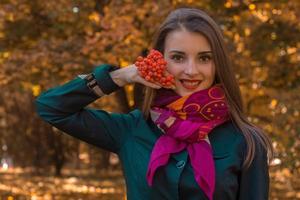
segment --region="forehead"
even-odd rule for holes
[[[211,51],[211,47],[208,40],[207,41],[206,37],[199,33],[186,31],[187,30],[177,30],[170,32],[167,36],[165,42],[165,51],[167,52],[173,50],[177,50],[182,51],[187,53],[191,53],[195,52],[195,53],[203,51]]]

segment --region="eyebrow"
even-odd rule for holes
[[[184,52],[176,50],[172,50],[168,52],[172,53],[170,52],[181,54],[186,54]],[[211,53],[213,52],[211,51],[202,51],[197,54],[201,55]]]

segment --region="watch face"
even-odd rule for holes
[[[92,79],[92,80],[88,82],[88,86],[91,88],[95,87],[97,84],[97,83],[96,79]]]
[[[85,79],[89,80],[87,81],[92,81],[94,79],[94,75],[91,73],[92,74],[88,74]]]

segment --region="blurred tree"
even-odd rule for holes
[[[50,158],[60,152],[68,151],[67,139],[61,139],[68,137],[59,135],[45,136],[54,132],[45,130],[38,118],[33,118],[34,114],[29,94],[36,96],[42,91],[63,83],[73,78],[78,74],[90,72],[94,66],[103,63],[109,63],[124,67],[132,63],[138,55],[145,54],[150,47],[153,34],[165,16],[176,7],[189,6],[205,9],[218,23],[224,34],[242,92],[245,103],[245,108],[250,120],[262,127],[274,140],[277,151],[277,156],[282,160],[282,167],[288,167],[295,170],[299,169],[300,163],[299,159],[300,154],[299,95],[300,70],[299,65],[300,56],[299,51],[300,44],[299,39],[300,32],[299,17],[300,2],[296,0],[286,1],[217,0],[213,1],[174,0],[157,2],[148,0],[104,1],[95,0],[85,1],[62,0],[54,1],[22,0],[3,0],[0,4],[0,83],[1,89],[0,124],[3,128],[1,142],[8,144],[8,148],[16,148],[11,153],[20,159],[27,151],[16,151],[20,149],[31,149],[23,161],[29,163],[46,155]],[[141,105],[143,87],[139,85],[128,85],[122,90],[98,100],[92,105],[113,112],[126,112]],[[57,167],[61,168],[65,158],[61,157],[53,160],[58,160]],[[27,119],[34,119],[35,123],[28,123]],[[52,141],[47,145],[43,145],[46,140]],[[35,154],[31,150],[34,148],[39,151]],[[50,149],[57,146],[56,150]]]

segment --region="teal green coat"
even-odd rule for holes
[[[35,101],[38,114],[41,118],[59,129],[72,136],[103,149],[116,153],[119,157],[122,164],[124,175],[126,182],[127,196],[127,200],[206,200],[208,199],[202,190],[198,186],[194,178],[193,172],[188,155],[186,150],[172,155],[167,165],[158,169],[154,177],[153,187],[148,187],[146,180],[146,173],[151,151],[158,137],[163,134],[159,128],[153,123],[151,119],[145,120],[140,110],[136,109],[127,114],[109,113],[103,110],[84,108],[98,98],[86,85],[86,80],[78,77],[65,84],[57,87],[52,88],[42,93]],[[209,139],[213,149],[213,157],[215,162],[216,178],[216,183],[214,197],[215,200],[264,200],[268,199],[269,187],[269,176],[266,151],[257,143],[257,151],[253,162],[249,169],[243,171],[242,166],[243,160],[246,153],[246,143],[242,134],[230,121],[214,129],[209,135]],[[112,65],[105,64],[94,68],[93,72],[102,90],[105,94],[109,94],[118,88],[109,76],[109,72],[112,68]]]

